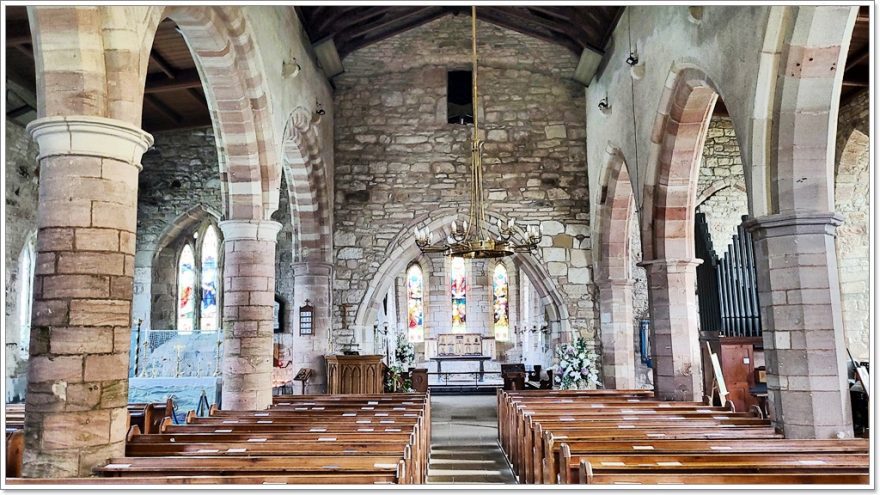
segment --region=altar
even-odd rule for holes
[[[438,356],[430,358],[430,359],[437,362],[437,373],[442,373],[442,363],[445,361],[452,361],[456,362],[467,361],[479,361],[479,381],[483,381],[485,372],[484,367],[484,363],[492,358],[488,356]]]

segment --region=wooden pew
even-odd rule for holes
[[[404,476],[402,462],[395,473],[358,474],[351,473],[316,474],[294,475],[243,475],[221,476],[206,475],[147,477],[94,477],[58,479],[52,478],[7,478],[6,482],[11,485],[56,485],[60,488],[69,485],[87,484],[92,485],[134,485],[209,484],[265,485],[308,484],[320,485],[355,484],[394,484]],[[42,488],[52,488],[52,486],[45,486]]]
[[[169,417],[165,419],[158,434],[142,434],[135,425],[129,433],[125,458],[112,459],[94,471],[104,476],[143,480],[155,477],[165,483],[174,483],[185,474],[198,473],[202,475],[197,483],[224,482],[232,477],[231,483],[252,482],[273,476],[287,476],[287,483],[320,483],[333,481],[308,481],[310,477],[345,477],[338,483],[423,483],[426,475],[429,439],[430,394],[392,394],[388,396],[319,396],[276,398],[272,407],[265,411],[225,411],[212,407],[208,417],[200,418],[188,413],[185,425],[173,425]]]
[[[690,472],[668,473],[629,473],[599,474],[593,473],[589,464],[585,461],[581,466],[579,484],[622,485],[759,485],[777,484],[792,485],[843,484],[869,484],[870,474],[861,472],[799,473],[698,473]]]
[[[808,452],[792,448],[785,452],[713,452],[691,453],[670,452],[604,453],[589,454],[583,453],[572,455],[568,444],[563,444],[560,449],[562,460],[559,465],[563,466],[560,478],[561,483],[573,483],[581,477],[579,473],[582,461],[588,463],[593,474],[676,472],[753,473],[838,472],[851,472],[868,471],[868,453],[830,452]]]
[[[21,429],[11,430],[7,430],[6,439],[6,477],[20,477],[22,470],[24,443],[24,431]]]

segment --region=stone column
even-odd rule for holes
[[[633,284],[631,280],[606,280],[599,283],[600,313],[600,321],[604,380],[603,384],[606,389],[631,389],[636,388],[633,325],[634,325],[632,299]]]
[[[292,334],[293,332],[293,365],[297,368],[311,368],[313,372],[306,393],[324,393],[326,389],[326,372],[323,356],[333,350],[328,346],[331,329],[331,289],[333,265],[319,262],[300,262],[293,264],[294,274],[294,297]],[[306,304],[306,300],[314,307],[313,320],[313,335],[301,337],[299,325],[299,307]],[[354,314],[348,314],[349,322],[354,318]]]
[[[702,399],[702,374],[699,344],[699,327],[696,288],[696,267],[702,260],[661,259],[643,262],[638,266],[644,266],[647,272],[651,320],[652,354],[655,393],[658,398],[668,400],[698,401]]]
[[[40,173],[36,259],[26,407],[23,473],[25,477],[68,477],[92,475],[91,468],[111,457],[123,456],[127,423],[128,375],[138,184],[141,156],[152,143],[152,136],[125,122],[101,117],[70,116],[41,118],[28,125],[28,131],[38,145]]]
[[[229,220],[218,223],[224,237],[223,336],[223,362],[222,409],[243,410],[265,409],[271,405],[272,395],[273,318],[275,279],[275,249],[277,235],[282,226],[278,222],[263,220]]]
[[[842,222],[842,217],[832,212],[796,212],[765,216],[750,222],[754,242],[759,296],[761,310],[770,413],[774,425],[783,428],[786,438],[848,438],[853,436],[850,400],[847,383],[846,358],[835,245],[835,230]]]

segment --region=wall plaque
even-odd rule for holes
[[[299,308],[300,335],[313,335],[313,315],[314,309],[312,305],[310,305],[310,300],[307,299],[304,305]]]

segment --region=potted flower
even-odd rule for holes
[[[594,389],[600,386],[598,371],[598,356],[592,349],[588,349],[586,342],[582,337],[578,337],[576,341],[571,344],[566,343],[558,345],[554,352],[557,363],[554,374],[554,383],[561,390],[584,389]]]

